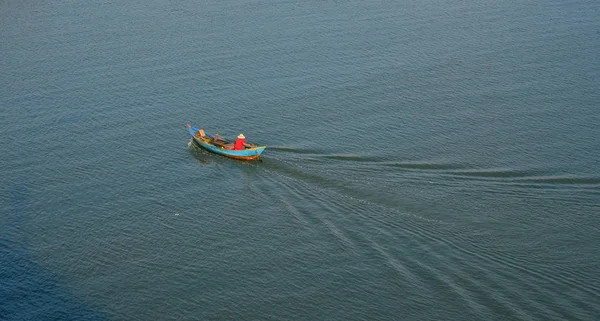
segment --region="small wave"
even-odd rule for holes
[[[358,155],[350,154],[331,154],[329,155],[322,155],[322,157],[329,159],[338,160],[349,161],[370,162],[375,162],[379,160],[378,158],[371,157]]]
[[[464,176],[480,177],[501,178],[511,178],[528,177],[539,174],[539,172],[531,170],[526,170],[504,169],[468,169],[454,172],[453,174]]]
[[[548,183],[557,184],[565,184],[586,185],[600,185],[600,177],[593,177],[571,176],[539,176],[537,177],[529,177],[523,180],[525,181],[532,182]]]
[[[465,167],[459,164],[441,163],[415,162],[393,162],[391,163],[385,163],[386,166],[402,168],[407,169],[412,169],[433,170],[452,170],[461,169]]]
[[[515,183],[523,183],[535,185],[542,184],[578,185],[584,185],[589,186],[600,185],[600,177],[573,175],[546,175],[546,174],[536,170],[524,170],[502,169],[495,170],[493,169],[486,169],[482,170],[469,170],[453,171],[449,173],[450,175],[486,179],[501,180],[505,179],[508,181]]]
[[[323,152],[315,149],[308,149],[296,148],[284,146],[267,146],[268,150],[279,151],[292,153],[301,154],[319,154]]]
[[[219,156],[206,151],[199,146],[192,140],[190,140],[187,145],[188,146],[188,150],[193,157],[198,160],[201,165],[203,165],[216,164],[219,160],[219,158],[213,156]]]

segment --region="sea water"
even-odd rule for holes
[[[0,2],[0,320],[600,320],[600,232],[600,4],[596,1],[261,1],[27,1]],[[268,145],[260,162],[242,162],[207,153],[191,142],[186,123],[229,137],[244,133],[249,142]]]

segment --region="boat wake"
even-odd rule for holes
[[[473,316],[482,317],[497,312],[514,319],[536,319],[542,316],[561,315],[566,319],[600,313],[598,308],[589,303],[591,298],[600,295],[599,279],[595,276],[593,267],[584,261],[575,263],[568,252],[541,248],[525,236],[526,243],[516,247],[513,241],[502,239],[507,232],[483,225],[469,224],[450,216],[452,203],[448,203],[444,219],[432,214],[436,207],[416,208],[409,205],[408,201],[386,204],[371,196],[367,178],[351,175],[339,162],[333,170],[329,164],[299,164],[286,159],[271,160],[262,167],[261,184],[253,184],[258,193],[278,207],[284,222],[312,241],[296,243],[293,253],[311,253],[318,250],[318,256],[335,258],[332,269],[360,275],[366,270],[390,276],[380,285],[382,289],[390,289],[390,295],[402,289],[416,297],[425,292],[442,301],[453,296],[457,304],[466,306]],[[552,183],[558,178],[531,177],[531,173],[507,170],[483,171],[483,176],[463,174],[472,172],[464,169],[456,170],[454,165],[422,163],[426,166],[401,167],[393,181],[410,182],[414,170],[428,181],[437,172],[436,182],[428,193],[434,195],[442,189],[446,193],[469,185],[463,180],[456,180],[456,176],[463,175],[466,179],[479,178],[496,179],[519,178]],[[401,185],[395,185],[390,193],[401,199],[408,195]],[[387,184],[386,178],[391,173],[385,172],[374,179],[378,186]],[[490,215],[488,210],[473,203],[473,214]],[[473,199],[489,198],[493,201],[498,198],[479,193],[473,193]],[[518,193],[503,196],[504,200],[516,202],[519,197]],[[559,297],[555,295],[555,288],[571,289]],[[364,190],[357,192],[354,181],[363,183]],[[594,178],[578,181],[587,184],[599,183]],[[379,279],[369,279],[370,284],[378,284]],[[460,199],[470,201],[470,193]],[[558,184],[571,184],[559,179]],[[551,302],[561,301],[560,307]],[[531,223],[540,225],[533,217]],[[570,226],[575,222],[562,222]],[[379,293],[385,299],[386,293]],[[434,202],[447,202],[443,199]]]

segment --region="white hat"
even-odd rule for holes
[[[236,137],[239,139],[245,139],[245,136],[242,134],[240,134]]]

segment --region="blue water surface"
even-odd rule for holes
[[[600,215],[600,59],[600,4],[596,1],[261,1],[103,1],[88,3],[49,0],[26,2],[8,0],[0,5],[0,320],[598,320],[600,316],[599,237]],[[244,133],[248,141],[268,146],[260,162],[242,162],[207,153],[190,141],[186,123],[229,137]]]

